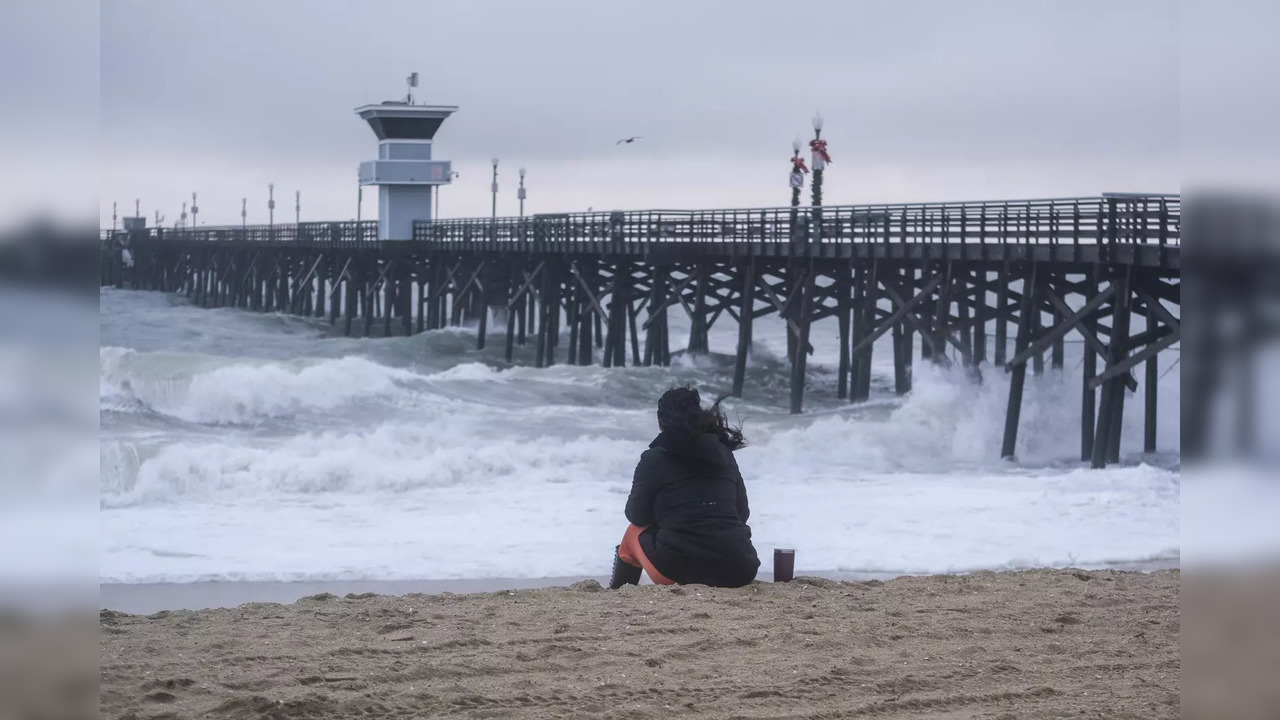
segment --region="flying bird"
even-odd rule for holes
[[[641,139],[641,135],[628,138],[622,139],[617,142],[616,145],[620,145],[625,143],[628,144],[633,143],[636,139]]]

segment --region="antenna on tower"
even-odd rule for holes
[[[419,76],[418,72],[413,72],[406,78],[406,82],[409,88],[406,101],[409,104],[413,104],[414,99],[413,98],[412,92],[414,88],[418,87],[418,82]]]

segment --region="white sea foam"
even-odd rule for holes
[[[307,498],[253,495],[240,502],[220,501],[141,503],[103,513],[102,579],[109,582],[181,582],[203,580],[385,579],[594,575],[607,574],[608,555],[625,525],[620,513],[635,448],[592,442],[546,450],[540,467],[524,470],[492,457],[465,464],[488,472],[487,482],[470,473],[436,475],[439,485],[414,487],[391,496],[354,487]],[[771,547],[797,547],[800,569],[864,572],[945,572],[989,568],[1102,564],[1177,556],[1179,538],[1177,481],[1171,472],[1147,467],[1000,476],[977,473],[836,476],[813,473],[749,479],[754,539],[768,572]]]
[[[165,353],[140,353],[111,346],[101,349],[100,402],[105,409],[128,409],[137,404],[188,422],[213,424],[246,423],[304,412],[330,410],[360,399],[390,396],[398,391],[401,383],[422,378],[411,372],[388,367],[360,357],[295,361],[230,361],[214,357],[185,358]]]

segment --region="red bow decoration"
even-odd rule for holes
[[[809,144],[811,149],[815,155],[820,155],[825,163],[831,163],[832,161],[827,151],[827,144],[825,140],[819,139],[813,139]]]
[[[792,158],[793,164],[793,172],[802,172],[806,174],[810,172],[805,163],[804,159],[798,155],[797,155]]]

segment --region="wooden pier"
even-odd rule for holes
[[[534,344],[536,364],[669,365],[671,358],[668,312],[685,312],[691,321],[688,353],[708,352],[708,331],[727,316],[738,325],[733,394],[742,395],[755,319],[775,314],[787,322],[792,413],[802,412],[812,324],[833,319],[840,338],[838,395],[855,403],[869,398],[875,341],[888,335],[897,393],[910,392],[913,358],[943,364],[958,363],[976,373],[995,367],[1011,375],[1002,455],[1014,457],[1026,375],[1064,366],[1064,339],[1073,333],[1084,342],[1080,427],[1081,457],[1097,468],[1119,460],[1123,407],[1130,393],[1144,393],[1144,450],[1156,450],[1158,354],[1180,340],[1180,197],[1151,195],[1116,195],[1052,200],[822,207],[816,217],[813,208],[585,213],[415,223],[413,238],[379,243],[372,221],[102,232],[103,285],[183,293],[203,307],[233,307],[327,318],[349,335],[410,334],[474,322],[483,349],[491,316],[505,323],[506,357],[512,359],[515,344]]]

